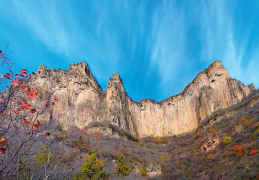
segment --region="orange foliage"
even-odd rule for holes
[[[208,130],[208,132],[212,132],[216,131],[216,127],[210,127]]]
[[[255,121],[252,119],[245,121],[244,125],[245,123],[245,127],[246,126],[252,125],[251,124]]]
[[[238,156],[243,154],[247,152],[247,150],[244,146],[240,145],[235,145],[233,148],[234,155],[235,154]]]
[[[195,134],[197,135],[194,136],[194,139],[199,140],[203,137],[202,136],[199,132]]]
[[[257,122],[252,125],[252,128],[254,129],[259,126],[259,121]]]
[[[163,154],[161,155],[160,156],[160,160],[164,162],[168,161],[168,156],[164,154]]]

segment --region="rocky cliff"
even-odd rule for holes
[[[50,114],[43,114],[42,119],[58,118],[58,122],[61,126],[66,127],[73,125],[82,128],[96,121],[108,121],[140,137],[152,135],[159,136],[163,136],[183,133],[195,129],[202,120],[216,110],[227,107],[238,102],[256,88],[252,85],[246,86],[234,79],[232,79],[220,61],[214,61],[208,68],[198,74],[190,84],[185,88],[183,92],[158,103],[148,99],[137,102],[133,101],[126,93],[121,79],[117,73],[109,80],[106,92],[104,92],[93,76],[87,64],[84,62],[72,65],[66,70],[52,70],[42,65],[31,78],[31,83],[38,86],[41,96],[44,100],[53,97],[57,97],[61,100],[54,108]]]

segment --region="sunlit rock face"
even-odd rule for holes
[[[37,71],[32,77],[31,83],[38,86],[42,95],[46,99],[50,99],[54,97],[60,97],[59,101],[54,107],[52,114],[46,115],[45,118],[56,118],[61,126],[65,127],[72,125],[82,128],[94,121],[100,121],[107,120],[132,133],[141,137],[152,135],[159,136],[163,136],[183,133],[195,129],[202,120],[216,110],[227,107],[239,101],[255,89],[253,85],[246,86],[236,80],[232,79],[220,61],[214,61],[207,69],[199,73],[191,83],[185,88],[183,92],[158,103],[148,99],[137,102],[133,101],[126,93],[121,79],[116,72],[109,81],[106,92],[103,92],[99,85],[93,76],[85,62],[71,65],[68,70],[52,70],[42,66]]]

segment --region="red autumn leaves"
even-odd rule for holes
[[[45,110],[41,111],[40,105],[34,106],[32,102],[38,102],[33,100],[33,99],[37,97],[37,87],[35,88],[29,87],[24,81],[27,77],[27,69],[22,69],[19,74],[15,74],[9,73],[2,74],[2,78],[3,77],[10,81],[10,86],[16,86],[22,90],[18,92],[25,94],[22,96],[18,96],[14,95],[14,96],[9,103],[15,104],[10,107],[15,108],[10,110],[6,112],[2,112],[0,115],[1,119],[5,121],[7,120],[11,121],[14,119],[21,119],[13,124],[9,127],[13,128],[14,132],[19,133],[29,134],[31,136],[38,132],[42,132],[42,134],[49,137],[51,133],[47,131],[42,131],[43,128],[39,128],[42,126],[42,122],[37,118],[39,113],[36,112],[41,112],[40,114]],[[11,144],[7,146],[7,144],[10,141],[4,137],[0,137],[0,154],[5,154],[8,148]],[[46,107],[50,109],[50,105],[55,105],[55,101],[59,101],[59,97],[54,97],[51,101],[46,103]],[[0,56],[2,55],[2,51],[0,51]],[[5,102],[1,99],[0,100],[1,102]],[[28,79],[32,78],[30,76]]]
[[[16,86],[18,85],[25,86],[23,83],[22,85],[23,79],[21,78],[18,79],[19,76],[24,77],[26,78],[27,76],[27,71],[26,69],[22,69],[22,70],[19,74],[15,74],[15,77],[11,82],[12,85]],[[2,77],[6,77],[4,78],[11,80],[11,74],[9,73],[5,73],[7,74],[2,74]]]
[[[10,78],[10,74],[8,73],[4,74],[2,74],[2,76],[8,79],[12,79]]]
[[[0,146],[4,146],[5,144],[9,142],[9,139],[7,139],[4,137],[0,137]],[[0,149],[0,154],[5,154],[6,149],[2,147]]]

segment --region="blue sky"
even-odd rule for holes
[[[106,89],[108,80],[114,72],[118,72],[122,78],[126,91],[133,99],[138,101],[143,98],[149,98],[159,101],[181,92],[187,84],[191,82],[195,76],[215,60],[221,60],[231,76],[246,84],[253,82],[258,89],[259,85],[259,5],[259,1],[230,1],[218,0],[200,1],[144,0],[116,0],[112,1],[106,0],[89,0],[85,1],[81,0],[72,1],[58,0],[45,0],[31,1],[9,0],[0,2],[0,48],[3,49],[8,41],[11,45],[9,50],[14,51],[12,58],[17,61],[16,69],[26,68],[31,72],[36,70],[42,63],[50,68],[56,68],[67,69],[70,64],[85,61],[89,64],[92,72],[104,90]]]

